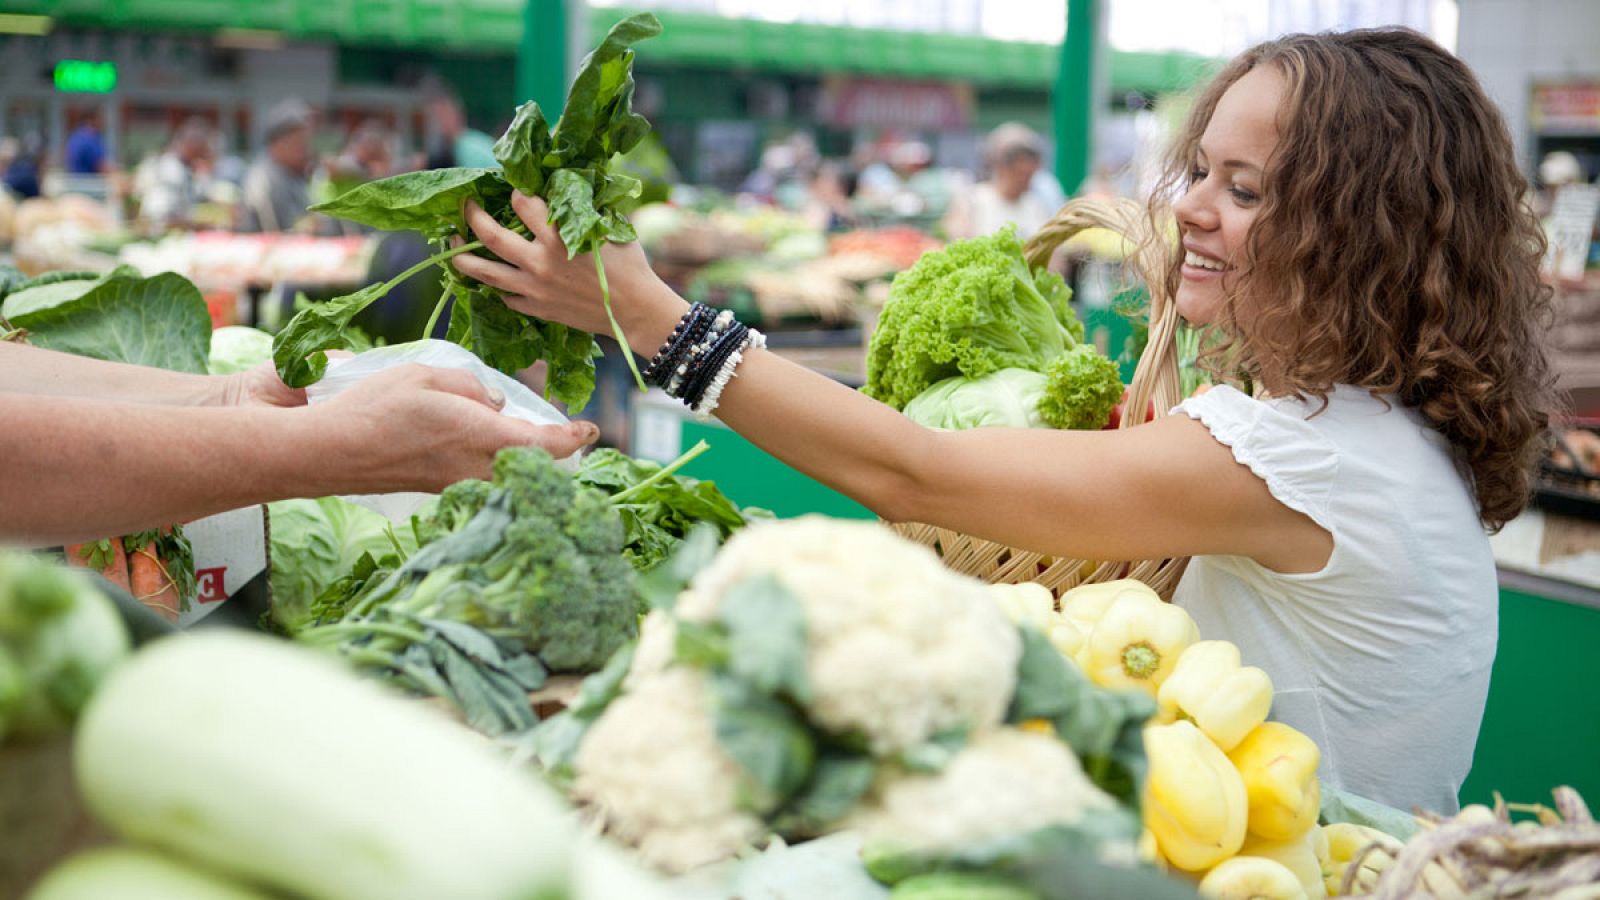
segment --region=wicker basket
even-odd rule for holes
[[[1122,234],[1139,251],[1132,261],[1148,287],[1150,298],[1149,340],[1135,372],[1124,409],[1142,411],[1151,400],[1159,418],[1180,401],[1176,344],[1178,317],[1172,298],[1166,295],[1164,251],[1142,241],[1150,226],[1144,206],[1128,199],[1107,201],[1075,200],[1068,203],[1026,245],[1025,254],[1031,265],[1043,266],[1056,248],[1079,231],[1096,226]],[[899,534],[933,548],[949,568],[995,583],[1039,582],[1057,595],[1076,586],[1125,578],[1138,578],[1169,600],[1187,564],[1187,558],[1102,562],[1054,557],[985,540],[950,529],[915,523],[890,523]],[[1124,429],[1140,423],[1138,415],[1123,415],[1119,427]]]

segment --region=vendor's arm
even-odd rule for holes
[[[268,365],[232,376],[216,376],[181,373],[145,366],[107,362],[0,340],[0,393],[18,393],[42,396],[91,398],[109,401],[163,405],[202,406],[258,404],[272,406],[304,405],[304,392],[286,388]]]
[[[505,446],[537,444],[562,457],[595,438],[592,425],[537,426],[496,413],[504,398],[491,398],[477,380],[465,372],[410,366],[375,376],[325,404],[304,408],[162,406],[0,392],[0,460],[0,542],[39,546],[125,534],[282,498],[411,490],[436,491],[461,478],[488,476],[494,453]]]
[[[859,501],[888,520],[928,522],[1042,552],[1093,559],[1127,559],[1216,553],[1248,556],[1278,571],[1303,572],[1321,568],[1332,549],[1332,537],[1302,514],[1279,503],[1267,488],[1198,422],[1180,416],[1125,431],[1093,432],[993,429],[941,433],[920,427],[890,408],[767,351],[749,353],[718,405],[717,416],[736,431],[795,468]],[[508,292],[508,303],[527,313],[600,333],[608,328],[591,260],[568,260],[541,202],[518,197],[514,201],[535,238],[528,242],[469,207],[469,221],[488,247],[515,266],[463,255],[454,261],[463,272]],[[664,341],[688,306],[654,275],[636,245],[606,247],[604,254],[614,309],[633,347],[647,356]]]

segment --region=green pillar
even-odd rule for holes
[[[1068,196],[1074,195],[1090,173],[1093,144],[1093,129],[1097,98],[1097,69],[1096,58],[1100,51],[1100,18],[1102,11],[1100,0],[1067,0],[1066,31],[1062,46],[1057,80],[1052,99],[1056,148],[1056,174]]]
[[[518,102],[537,101],[549,122],[553,124],[561,114],[567,90],[567,57],[568,13],[565,0],[525,0],[522,37],[518,49],[515,82]]]

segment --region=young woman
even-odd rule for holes
[[[1263,390],[1260,400],[1225,386],[1182,403],[1176,415],[1126,431],[924,430],[889,408],[743,341],[741,356],[708,360],[738,377],[719,393],[718,418],[776,456],[893,520],[934,523],[1031,550],[1097,560],[1194,555],[1176,597],[1209,636],[1233,639],[1278,687],[1273,715],[1317,740],[1325,783],[1396,806],[1451,810],[1471,763],[1497,640],[1497,577],[1486,534],[1519,513],[1529,492],[1531,460],[1552,405],[1541,323],[1550,302],[1537,272],[1543,245],[1505,127],[1468,68],[1432,42],[1405,29],[1286,37],[1246,51],[1201,94],[1176,145],[1151,214],[1176,217],[1183,247],[1168,276],[1182,315],[1227,336],[1231,363]],[[508,264],[461,256],[460,270],[510,293],[507,303],[526,313],[602,333],[608,328],[591,259],[568,260],[541,201],[519,197],[517,209],[535,236],[527,241],[471,209],[473,230]],[[662,346],[687,317],[691,337],[705,328],[630,244],[605,249],[615,311],[636,348]],[[699,405],[722,385],[678,384]]]

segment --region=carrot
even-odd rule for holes
[[[118,538],[78,544],[67,544],[64,549],[68,564],[87,567],[97,571],[113,583],[125,589],[130,589],[129,564],[122,540]]]
[[[125,539],[128,544],[128,564],[131,592],[136,599],[171,622],[177,622],[180,610],[180,597],[176,583],[158,552],[158,536],[168,530],[164,529],[160,532],[150,531],[131,536]]]

